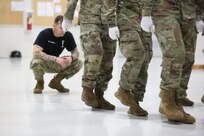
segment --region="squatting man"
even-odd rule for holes
[[[65,32],[62,28],[62,26],[63,16],[59,15],[55,18],[52,28],[47,28],[41,31],[37,37],[33,45],[33,58],[30,64],[30,68],[33,70],[34,76],[37,81],[37,83],[33,91],[35,93],[42,93],[42,92],[44,88],[44,82],[43,75],[46,73],[57,73],[57,74],[50,82],[48,86],[52,88],[52,89],[56,89],[59,92],[69,92],[69,89],[64,87],[60,82],[65,78],[68,79],[74,75],[81,69],[83,65],[82,61],[78,59],[79,55],[78,49],[72,34],[69,32]],[[65,56],[60,57],[60,55],[66,47],[67,52],[71,52],[71,55]]]

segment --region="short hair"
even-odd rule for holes
[[[55,17],[54,22],[56,24],[61,24],[63,21],[63,16],[61,15],[59,15]]]

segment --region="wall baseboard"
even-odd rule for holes
[[[193,69],[204,69],[204,65],[200,64],[195,64],[194,66],[193,64]]]

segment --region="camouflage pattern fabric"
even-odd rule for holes
[[[147,73],[146,68],[147,70],[146,64],[144,64],[145,59],[149,60],[148,56],[146,59],[146,51],[141,38],[141,30],[140,26],[141,14],[141,5],[140,0],[104,0],[104,8],[105,8],[107,12],[107,16],[109,27],[116,26],[118,26],[120,33],[119,44],[120,50],[123,55],[126,59],[125,63],[122,67],[121,76],[119,83],[120,87],[125,90],[130,91],[133,96],[140,98],[140,101],[143,97],[144,91],[146,84]],[[138,88],[143,89],[141,94]],[[140,70],[143,68],[144,72]]]
[[[145,60],[143,64],[142,63],[142,67],[137,79],[137,81],[135,85],[135,89],[133,89],[131,93],[133,97],[136,101],[143,101],[144,95],[144,94],[146,91],[146,87],[148,76],[148,70],[149,64],[151,60],[153,55],[152,46],[152,37],[151,33],[148,33],[144,31],[141,31],[140,36],[142,40],[143,45],[145,49]]]
[[[96,89],[101,91],[105,91],[108,87],[108,83],[112,77],[113,63],[113,59],[115,55],[116,46],[116,42],[111,40],[108,35],[108,28],[106,19],[104,15],[104,12],[102,8],[102,4],[103,0],[81,0],[80,5],[79,17],[80,23],[80,34],[81,46],[84,53],[84,73],[82,79],[82,87],[87,87],[92,89]],[[69,19],[73,20],[73,14],[78,0],[70,0],[68,4],[69,6],[64,16]]]
[[[43,75],[46,73],[57,73],[62,75],[67,79],[68,79],[74,75],[82,68],[83,64],[83,62],[82,61],[78,59],[72,62],[70,65],[63,69],[59,64],[53,61],[46,61],[42,59],[36,58],[35,58],[31,60],[30,67],[32,69],[36,80],[38,81],[43,79]]]
[[[158,39],[163,55],[162,69],[161,76],[162,80],[160,86],[161,90],[172,90],[177,91],[178,96],[181,97],[185,97],[180,94],[184,93],[184,89],[182,92],[182,88],[187,90],[187,86],[194,61],[195,48],[196,34],[195,25],[195,20],[185,20],[181,19],[179,22],[177,18],[172,16],[158,17],[154,16],[154,20],[156,31],[156,35]]]
[[[112,62],[115,55],[116,46],[116,42],[110,39],[108,35],[108,30],[107,25],[88,24],[84,24],[82,22],[80,26],[81,32],[81,44],[84,54],[85,61],[84,62],[84,74],[82,78],[82,86],[85,87],[97,89],[101,89],[99,90],[104,91],[107,89],[108,83],[112,77],[113,62]]]
[[[102,0],[81,0],[80,2],[80,6],[79,17],[80,23],[86,23],[101,24],[101,12],[102,4]],[[78,0],[69,0],[67,9],[64,15],[67,19],[73,20],[74,13]]]

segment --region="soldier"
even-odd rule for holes
[[[185,93],[194,61],[195,47],[196,43],[197,33],[195,29],[196,7],[196,3],[192,0],[185,1],[183,0],[163,0],[159,1],[155,0],[143,0],[143,4],[144,4],[142,12],[143,16],[141,25],[143,29],[147,31],[151,25],[144,22],[150,22],[154,21],[156,35],[158,39],[163,55],[162,69],[161,76],[162,80],[160,86],[161,90],[159,96],[161,97],[161,101],[159,111],[163,114],[170,120],[179,122],[184,123],[191,124],[195,122],[195,118],[189,114],[185,112],[180,103],[180,99],[185,99],[186,94]]]
[[[119,87],[115,94],[115,96],[119,99],[121,103],[129,107],[128,113],[138,116],[147,116],[148,112],[141,107],[140,108],[139,102],[143,100],[147,78],[147,71],[148,65],[152,56],[152,52],[151,47],[151,33],[142,32],[140,27],[141,13],[141,6],[139,1],[124,0],[105,0],[104,3],[105,9],[106,9],[109,26],[109,36],[114,40],[118,39],[119,43],[120,51],[126,59],[126,61],[122,67],[121,76],[119,83]],[[150,50],[147,52],[145,51]]]
[[[82,79],[82,83],[83,91],[81,97],[82,101],[84,101],[86,105],[95,108],[110,110],[114,110],[115,106],[107,101],[104,97],[104,91],[107,90],[109,81],[112,77],[113,63],[113,59],[115,55],[116,46],[116,42],[110,39],[108,35],[108,29],[107,24],[105,20],[103,12],[101,9],[103,0],[81,0],[80,5],[79,17],[80,23],[80,34],[81,44],[84,54],[85,61],[84,62],[84,73]],[[65,30],[70,24],[71,20],[73,20],[74,11],[76,7],[78,0],[70,0],[68,4],[67,10],[65,13],[65,20],[64,24]]]
[[[51,81],[48,86],[60,92],[69,92],[69,89],[64,87],[60,82],[65,78],[67,79],[71,77],[75,74],[81,69],[83,64],[81,60],[78,59],[79,55],[78,49],[74,39],[71,33],[69,32],[64,32],[62,28],[62,26],[63,16],[60,15],[56,17],[54,21],[53,28],[48,28],[41,31],[36,39],[34,43],[33,50],[33,58],[31,62],[30,67],[33,71],[35,78],[37,81],[37,83],[34,89],[34,93],[42,93],[42,92],[44,88],[44,81],[43,77],[44,73],[58,73]],[[59,56],[65,48],[69,51],[71,52],[71,56],[65,56],[61,57]]]

